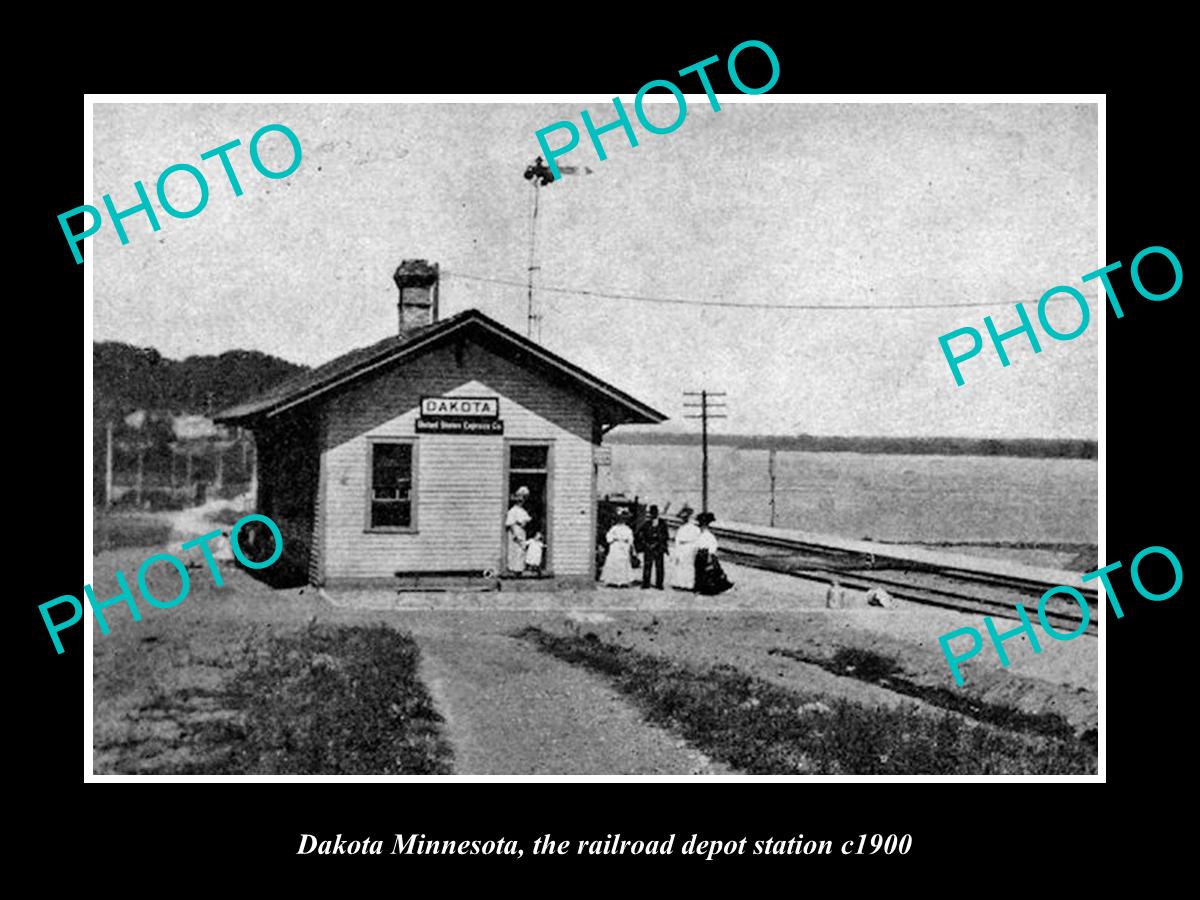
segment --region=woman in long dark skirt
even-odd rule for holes
[[[716,517],[710,512],[703,512],[696,518],[696,523],[700,530],[700,537],[696,540],[695,573],[695,591],[703,595],[717,595],[731,588],[733,584],[727,577],[717,557],[718,544],[709,527]]]

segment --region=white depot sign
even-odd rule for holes
[[[421,401],[421,417],[427,419],[447,418],[452,419],[472,418],[485,419],[495,419],[499,417],[499,397],[424,397]]]

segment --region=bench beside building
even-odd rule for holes
[[[666,416],[473,309],[439,321],[437,268],[419,260],[405,260],[393,275],[399,289],[399,334],[340,357],[216,416],[215,421],[253,430],[258,460],[257,510],[278,522],[285,540],[284,570],[303,574],[316,585],[396,584],[397,574],[419,580],[504,572],[506,538],[504,524],[513,493],[520,485],[530,489],[530,506],[547,545],[545,571],[559,581],[590,581],[595,574],[597,449],[609,428],[628,423],[660,424]]]

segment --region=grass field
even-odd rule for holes
[[[151,515],[133,512],[108,513],[97,508],[93,523],[93,540],[94,552],[132,547],[143,547],[160,546],[168,540],[171,532],[170,526],[164,519]]]
[[[768,653],[781,655],[802,662],[819,666],[832,673],[885,687],[894,692],[921,700],[932,706],[963,714],[979,721],[1015,732],[1049,737],[1070,743],[1076,739],[1075,730],[1057,713],[1030,713],[1006,704],[990,702],[958,689],[922,684],[908,677],[897,659],[855,647],[843,647],[834,652],[830,659],[791,649],[772,648]],[[1095,753],[1097,732],[1094,728],[1083,732],[1082,740]]]
[[[226,722],[200,736],[212,745],[212,752],[201,752],[205,761],[186,770],[235,774],[448,774],[451,751],[437,730],[441,720],[416,672],[419,653],[411,637],[384,626],[313,626],[297,634],[270,638],[262,652],[250,652],[222,692],[225,707],[243,712],[241,723]]]
[[[420,653],[409,633],[365,615],[340,618],[310,590],[275,590],[230,563],[223,569],[224,587],[216,588],[207,575],[192,571],[192,592],[180,606],[162,611],[142,606],[143,621],[133,623],[122,605],[110,611],[110,635],[94,634],[93,703],[96,771],[100,773],[157,774],[439,774],[450,771],[451,749],[441,736],[441,719],[417,673]],[[131,571],[147,551],[143,548],[101,553],[96,560],[97,592],[102,596],[116,593],[113,570]],[[149,571],[150,587],[162,596],[173,596],[179,587],[168,567]]]
[[[447,774],[452,753],[439,731],[441,720],[416,672],[419,653],[410,636],[383,626],[310,625],[298,633],[268,637],[261,645],[253,637],[228,648],[227,673],[211,686],[154,687],[134,711],[135,722],[150,726],[145,737],[99,747],[114,756],[109,771],[145,774]]]
[[[750,774],[1095,774],[1093,750],[1071,736],[1052,738],[1011,733],[951,713],[927,714],[915,705],[883,708],[786,689],[724,665],[699,668],[603,642],[593,633],[582,636],[558,636],[530,626],[517,634],[560,658],[604,675],[623,693],[632,698],[650,721],[675,731],[707,755]]]
[[[164,610],[142,606],[143,620],[134,623],[123,604],[109,610],[110,635],[94,630],[94,767],[99,774],[443,774],[452,771],[462,739],[486,746],[494,773],[536,772],[552,758],[557,772],[692,772],[683,753],[672,769],[676,741],[739,773],[1088,773],[1096,768],[1096,641],[1085,637],[1035,655],[1019,641],[1011,641],[1012,667],[1003,668],[983,654],[965,665],[966,686],[955,688],[934,638],[969,618],[952,610],[824,608],[819,585],[731,566],[737,585],[716,609],[688,607],[702,597],[584,588],[539,595],[434,595],[415,608],[399,608],[395,592],[383,589],[340,608],[306,587],[275,589],[228,562],[218,589],[204,568],[192,569],[192,592],[180,606]],[[99,551],[93,580],[99,597],[117,594],[113,571],[135,572],[149,546]],[[179,577],[164,565],[148,573],[155,596],[175,596]],[[114,535],[160,537],[153,523],[122,516]],[[668,602],[668,609],[611,608],[636,602]],[[640,740],[645,755],[616,753]],[[597,610],[582,619],[563,610]]]

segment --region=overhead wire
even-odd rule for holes
[[[908,310],[994,307],[996,301],[973,303],[927,304],[804,304],[782,303],[740,302],[717,300],[693,300],[589,289],[538,285],[536,291],[600,298],[700,307],[713,307],[737,309],[822,310]],[[528,284],[516,280],[483,276],[442,269],[442,275],[469,280],[526,288]]]

